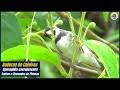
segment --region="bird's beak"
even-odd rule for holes
[[[51,30],[50,30],[45,33],[49,36],[51,36],[52,33]]]

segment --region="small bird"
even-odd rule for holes
[[[72,36],[72,32],[61,29],[57,27],[54,27],[53,30],[55,38],[55,44],[58,49],[59,47],[59,49],[63,54],[65,56],[71,60],[72,60],[72,59],[76,45],[76,43],[77,35],[75,35],[73,43],[73,45],[71,44]],[[82,48],[79,48],[76,58],[76,62],[79,62],[80,65],[81,63],[84,64],[88,65],[97,69],[101,69],[101,65],[99,64],[98,59],[95,54],[93,54],[91,50],[86,46],[84,44],[80,47]],[[45,30],[45,36],[50,38],[51,36],[51,31],[49,27],[48,26]]]

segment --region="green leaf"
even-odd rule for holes
[[[18,18],[20,24],[22,29],[23,34],[24,32],[28,27],[28,24],[30,26],[32,19],[26,18]]]
[[[101,74],[98,78],[103,78],[105,75],[105,69],[104,69]]]
[[[34,45],[30,45],[29,48],[29,54],[28,59],[32,59],[33,62],[34,60],[37,61],[41,61],[48,62],[56,66],[60,72],[63,76],[66,76],[67,74],[61,64],[60,58],[58,56],[47,49],[41,46]],[[26,45],[20,45],[6,50],[1,54],[1,60],[4,61],[21,61],[21,60],[23,61],[26,57]]]
[[[9,48],[22,44],[22,35],[21,28],[16,17],[11,13],[6,12],[2,12],[1,15],[1,48],[2,50],[0,51],[3,51]]]
[[[55,54],[51,52],[47,49],[41,46],[34,45],[30,45],[29,50],[29,59],[32,59],[45,61],[49,62],[55,65],[59,65],[60,64],[60,60],[58,56]],[[26,58],[26,45],[21,45],[5,50],[1,55],[2,59],[1,57],[2,61],[9,61],[20,60],[18,59],[22,60]]]
[[[107,45],[99,41],[93,40],[89,40],[84,43],[84,44],[94,52],[96,53],[96,54],[99,58],[103,64],[107,72],[109,78],[118,78],[119,77],[119,73],[118,68],[119,70],[118,66],[118,63],[116,55],[112,49]]]
[[[16,15],[17,17],[26,19],[27,18],[32,19],[33,15],[34,12],[17,12]]]

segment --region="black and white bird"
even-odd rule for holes
[[[61,29],[57,27],[55,27],[53,28],[55,39],[55,43],[56,45],[63,54],[65,56],[72,60],[73,54],[76,46],[76,42],[77,36],[76,34],[75,39],[73,45],[71,44],[72,36],[72,32]],[[92,53],[92,52],[88,47],[83,44],[81,48],[79,50],[77,54],[76,61],[77,62],[81,63],[86,64],[97,69],[101,69],[101,65],[99,64],[98,59],[95,54]],[[51,31],[49,27],[48,26],[45,30],[45,36],[47,37],[51,37]]]

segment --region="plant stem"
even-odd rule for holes
[[[80,25],[79,30],[77,40],[79,42],[81,37],[82,31],[82,29],[83,25],[86,12],[82,12],[81,21],[80,19],[80,23],[81,27]]]
[[[34,33],[38,34],[44,34],[44,31],[46,30],[42,30]]]
[[[76,58],[79,47],[77,44],[76,46],[72,60],[72,66],[74,66],[74,65]],[[68,72],[68,77],[66,78],[72,78],[73,68],[74,67],[70,67],[69,74]]]
[[[97,71],[96,70],[88,69],[90,68],[85,68],[81,66],[78,65],[74,65],[73,68],[82,72],[83,72],[97,76],[99,75]],[[70,68],[70,63],[64,60],[61,60],[63,66],[68,69]]]
[[[46,43],[42,37],[35,33],[29,33],[29,36],[32,36],[30,35],[34,36],[39,37],[40,41],[41,39],[43,43],[52,53],[52,51]],[[68,76],[66,72],[62,66],[63,65],[61,65],[57,67],[59,70],[62,76],[68,77],[66,76]]]
[[[60,16],[55,22],[53,25],[53,27],[58,25],[62,25],[64,23],[62,22],[64,21],[60,20]]]
[[[74,29],[74,25],[72,21],[72,17],[70,12],[67,13],[69,18],[68,20],[69,20],[70,27],[72,31],[72,37],[71,44],[73,45],[75,33]]]
[[[33,16],[30,27],[28,31],[27,40],[26,53],[26,61],[28,61],[29,49],[30,36],[31,32],[34,19],[35,15],[36,12],[34,12]]]
[[[86,29],[82,38],[81,37],[81,41],[83,41],[88,31],[88,30],[91,26],[95,27],[97,25],[93,22],[90,22]]]
[[[16,14],[15,12],[15,16],[19,15],[21,12],[17,12]]]
[[[44,40],[41,36],[36,33],[31,33],[28,35],[33,36],[35,36],[39,38],[43,43],[46,47],[47,49],[48,47],[48,51],[49,49],[52,53],[52,51]],[[26,37],[27,36],[23,37],[26,38]]]
[[[62,65],[61,65],[57,67],[61,74],[63,76],[67,77],[68,75],[66,71],[65,70]]]
[[[42,37],[37,34],[34,35],[38,37],[39,37],[39,38],[48,49],[52,52],[52,51],[47,44]]]
[[[77,40],[77,42],[78,42],[80,43],[76,43],[76,45],[73,56],[72,61],[72,66],[74,66],[74,65],[76,58],[77,54],[81,44],[80,40],[80,36],[82,32],[80,31],[82,31],[82,27],[84,22],[85,14],[87,12],[82,12],[81,21],[80,20],[81,26],[79,29]],[[73,71],[73,67],[71,67],[70,66],[69,75],[68,73],[68,78],[71,78],[72,76]]]
[[[53,24],[52,13],[50,12],[48,12],[48,18],[50,29],[52,33],[51,37],[52,35],[52,38],[53,44],[55,40],[53,28]]]

